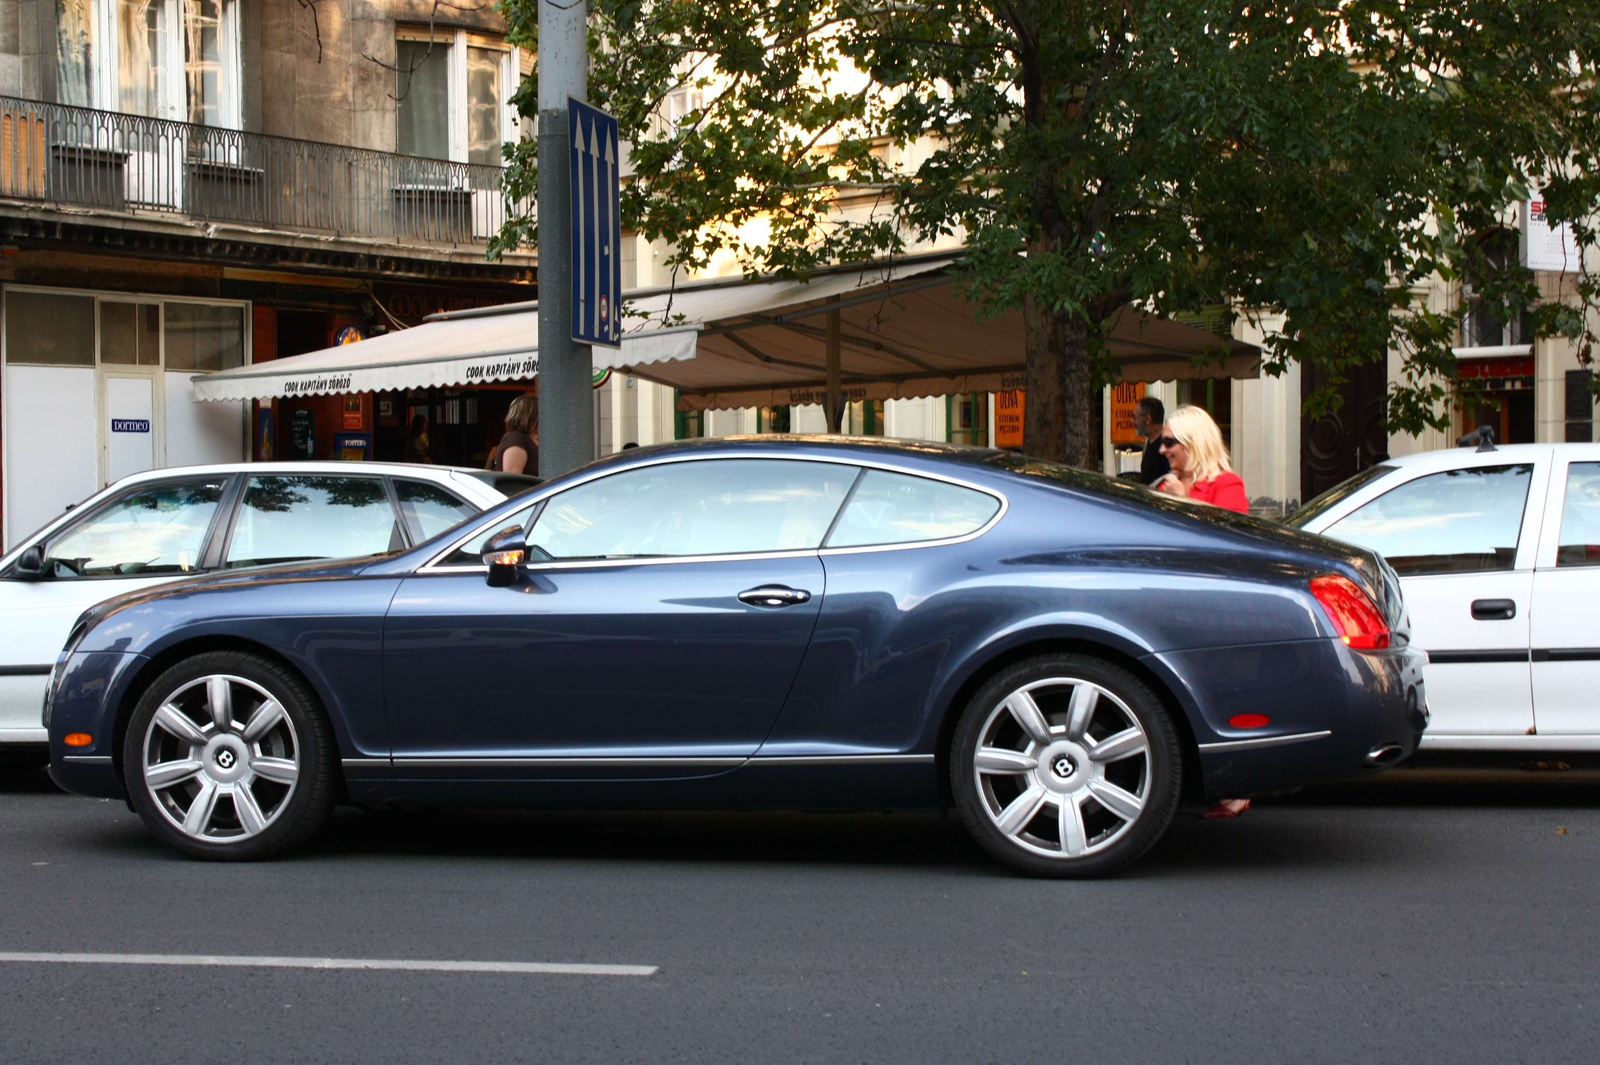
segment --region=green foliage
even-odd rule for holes
[[[1431,306],[1417,297],[1432,276],[1471,280],[1475,297],[1504,320],[1539,301],[1532,275],[1483,239],[1508,223],[1530,187],[1543,184],[1552,219],[1576,220],[1584,247],[1594,246],[1600,193],[1600,117],[1590,92],[1600,51],[1600,23],[1591,0],[1352,0],[1342,3],[1104,0],[589,0],[592,53],[590,99],[620,117],[636,177],[624,190],[625,225],[670,244],[672,264],[693,269],[730,250],[748,272],[802,276],[824,264],[895,253],[914,243],[964,233],[966,283],[989,308],[1031,305],[1086,325],[1091,352],[1112,315],[1131,304],[1174,315],[1228,300],[1251,316],[1282,316],[1268,347],[1267,373],[1300,359],[1326,369],[1330,386],[1311,403],[1326,406],[1347,368],[1402,351],[1406,364],[1389,406],[1392,428],[1409,431],[1444,422],[1462,308]],[[1585,360],[1592,350],[1596,285],[1586,274],[1568,280],[1567,305],[1544,303],[1531,316],[1537,329],[1578,339]],[[679,88],[701,91],[704,104],[669,125],[657,117],[664,99]],[[503,0],[507,18],[529,44],[537,29],[535,0]],[[531,189],[531,147],[510,148],[511,182]],[[531,219],[513,220],[501,237],[506,244],[531,235]],[[1088,390],[1105,367],[1093,363],[1066,388]]]

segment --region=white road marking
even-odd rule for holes
[[[0,952],[0,962],[167,966],[189,966],[345,970],[620,976],[652,976],[658,971],[657,966],[614,964],[340,958],[257,956],[28,952]]]

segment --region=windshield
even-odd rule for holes
[[[1367,484],[1395,471],[1398,467],[1387,465],[1375,465],[1365,469],[1322,493],[1297,510],[1285,520],[1286,524],[1296,527],[1303,527],[1312,520],[1333,507]]]

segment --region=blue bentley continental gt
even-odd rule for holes
[[[1380,557],[1358,548],[1049,463],[991,450],[833,438],[712,439],[628,451],[547,483],[431,540],[395,554],[182,581],[92,607],[77,624],[52,673],[46,709],[54,779],[80,795],[126,798],[158,837],[193,858],[262,859],[307,841],[341,800],[357,804],[957,808],[977,842],[1003,862],[1038,876],[1101,875],[1137,859],[1163,835],[1183,798],[1241,796],[1368,773],[1409,756],[1427,720],[1421,653],[1411,649],[1398,580]]]

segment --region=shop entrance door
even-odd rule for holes
[[[109,484],[129,475],[153,469],[159,464],[160,450],[157,438],[158,420],[156,375],[124,372],[101,372],[101,402],[102,422],[100,429],[103,483]]]

